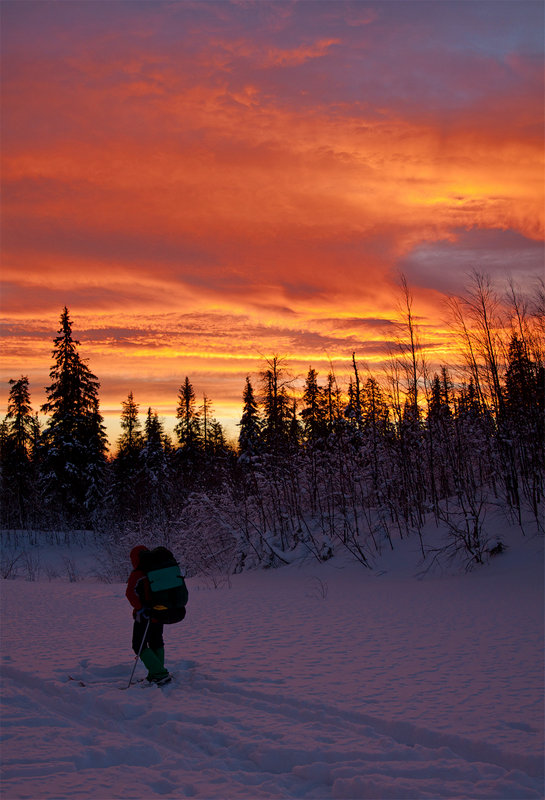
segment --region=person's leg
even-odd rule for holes
[[[160,680],[166,678],[169,674],[164,665],[163,624],[151,621],[148,631],[145,649],[142,651],[141,658],[148,669],[148,680],[153,681]]]
[[[142,642],[143,638],[146,634],[147,624],[147,620],[137,621],[139,620],[134,620],[132,642],[132,648],[137,656],[140,651],[142,646]],[[147,645],[144,643],[144,647]]]
[[[162,666],[160,661],[155,652],[151,648],[147,647],[142,651],[140,658],[148,670],[147,678],[150,682],[154,682],[168,676],[168,671]]]
[[[150,648],[155,651],[164,648],[163,633],[163,623],[151,621],[148,633],[147,642]]]
[[[150,627],[151,629],[151,633],[149,639],[149,644],[157,658],[162,668],[165,672],[169,672],[164,668],[165,655],[163,635],[163,623],[152,623]]]
[[[164,647],[161,647],[153,650],[162,667],[164,668],[165,656],[165,652]]]

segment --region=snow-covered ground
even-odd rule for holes
[[[124,692],[134,661],[130,647],[131,619],[122,584],[21,579],[2,581],[2,798],[41,800],[184,798],[410,798],[543,798],[543,560],[542,541],[513,535],[508,551],[474,572],[415,578],[416,542],[408,542],[387,557],[375,573],[337,560],[233,576],[230,586],[214,589],[198,580],[189,581],[190,597],[186,621],[165,628],[167,662],[176,680],[163,689],[138,684]]]

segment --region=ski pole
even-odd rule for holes
[[[151,621],[148,617],[147,625],[143,636],[141,641],[139,650],[135,658],[135,662],[132,670],[127,689],[130,687],[138,661],[140,656],[146,640],[149,627]]]

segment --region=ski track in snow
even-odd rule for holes
[[[165,629],[167,663],[176,676],[173,683],[161,688],[139,683],[124,691],[131,670],[130,623],[121,585],[10,582],[8,593],[3,582],[2,737],[2,800],[102,800],[194,797],[209,800],[276,798],[338,798],[382,800],[467,799],[519,800],[543,797],[542,718],[543,631],[541,570],[539,561],[516,577],[507,561],[493,573],[424,582],[378,579],[358,570],[320,572],[329,582],[329,596],[317,600],[310,574],[291,570],[238,576],[231,590],[191,591],[187,620]]]
[[[50,682],[4,666],[6,712],[3,736],[9,735],[10,722],[19,730],[25,721],[32,732],[34,745],[31,757],[12,758],[4,773],[4,798],[142,798],[146,797],[365,798],[540,798],[539,780],[524,773],[519,767],[532,768],[532,763],[505,765],[505,755],[456,737],[445,737],[401,723],[389,723],[357,713],[257,690],[247,690],[200,673],[197,663],[180,664],[174,683],[164,688],[131,686],[130,696],[117,692],[123,684],[121,668],[110,685],[81,687],[77,682]],[[55,777],[53,795],[44,790],[49,777]],[[9,749],[17,753],[18,734]],[[29,752],[23,739],[21,752]]]

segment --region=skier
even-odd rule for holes
[[[146,602],[150,594],[149,581],[145,572],[141,569],[140,562],[141,553],[149,551],[147,547],[141,545],[133,548],[130,553],[130,558],[133,568],[127,583],[126,596],[133,608],[133,615],[134,623],[133,627],[132,646],[134,651],[141,659],[148,670],[147,680],[151,683],[163,685],[172,679],[164,664],[164,657],[163,624],[151,617],[150,608]]]

